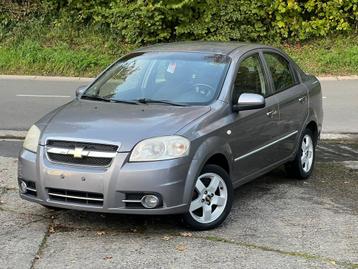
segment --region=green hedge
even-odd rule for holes
[[[16,0],[18,1],[0,0],[0,24],[2,36],[16,28],[18,24],[33,20],[40,20],[44,23],[56,25],[66,22],[84,27],[89,26],[108,30],[123,41],[132,44],[144,44],[167,41],[180,40],[195,40],[199,39],[212,40],[275,41],[280,42],[284,40],[295,41],[301,41],[338,32],[349,32],[358,28],[358,0],[330,0],[326,1],[312,0],[305,1],[295,0],[165,0],[160,1],[148,0],[117,0],[113,1],[105,0],[84,1],[78,0]]]

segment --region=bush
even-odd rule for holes
[[[0,0],[0,17],[1,37],[13,29],[22,21],[41,20],[42,23],[56,25],[65,22],[84,27],[89,26],[108,30],[123,41],[133,44],[141,44],[188,39],[260,41],[301,41],[338,32],[348,32],[358,28],[358,0],[327,0],[323,1],[315,0],[239,0],[116,0],[112,1],[106,0],[83,1],[77,0],[16,0]]]
[[[89,23],[108,27],[127,42],[140,44],[176,40],[192,39],[227,40],[248,40],[253,41],[270,40],[305,40],[313,37],[322,36],[335,32],[343,32],[357,28],[358,10],[358,0],[331,0],[327,1],[313,0],[304,1],[286,0],[201,0],[169,0],[165,1],[143,0],[132,1],[126,0],[107,1],[103,0],[92,1],[84,6],[80,0],[62,1],[61,9],[70,11],[78,23]]]

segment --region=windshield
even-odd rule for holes
[[[188,53],[179,52],[150,52],[142,53],[132,54],[125,58],[120,60],[111,67],[97,80],[89,87],[83,95],[83,97],[90,97],[94,100],[131,101],[136,101],[140,103],[154,103],[171,104],[199,105],[211,103],[217,96],[223,81],[229,62],[229,57],[218,54]]]

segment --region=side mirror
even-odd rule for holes
[[[87,85],[83,85],[79,86],[76,90],[76,98],[78,98],[84,93],[87,88]]]
[[[265,107],[265,100],[263,96],[258,94],[250,93],[242,93],[239,97],[237,104],[233,105],[233,111],[236,112],[244,110],[250,110],[257,109]]]

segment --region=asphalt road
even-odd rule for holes
[[[44,115],[57,107],[68,102],[74,98],[76,88],[82,85],[85,85],[89,82],[76,80],[70,81],[55,80],[23,79],[0,79],[0,130],[25,130]]]
[[[69,80],[65,80],[17,79],[8,79],[0,78],[0,130],[26,130],[36,121],[49,111],[63,104],[68,102],[74,98],[76,88],[81,85],[86,85],[90,81]],[[330,133],[358,133],[358,80],[336,80],[332,81],[322,81],[324,113],[324,121],[323,132]]]
[[[0,268],[181,268],[358,268],[358,141],[321,141],[317,149],[317,162],[312,177],[306,181],[299,181],[287,177],[282,167],[236,190],[232,211],[224,225],[214,230],[202,232],[191,232],[182,227],[179,216],[133,216],[92,213],[69,210],[54,211],[22,200],[18,197],[17,176],[17,155],[23,142],[19,140],[0,140],[0,243]],[[0,129],[24,130],[45,113],[73,98],[75,88],[87,82],[81,81],[0,80]],[[352,81],[323,81],[325,115],[324,132],[358,132],[358,80]]]
[[[357,166],[350,169],[349,162],[357,163],[358,155],[358,141],[322,141],[318,149],[318,160],[313,174],[309,180],[300,181],[287,177],[283,169],[278,169],[236,190],[232,211],[222,227],[209,231],[199,232],[188,231],[181,225],[179,216],[135,216],[92,213],[69,210],[54,211],[20,199],[18,195],[17,178],[17,162],[13,155],[13,150],[21,145],[21,141],[0,141],[0,227],[0,268],[180,268],[345,268],[349,269],[358,268],[358,173]]]

